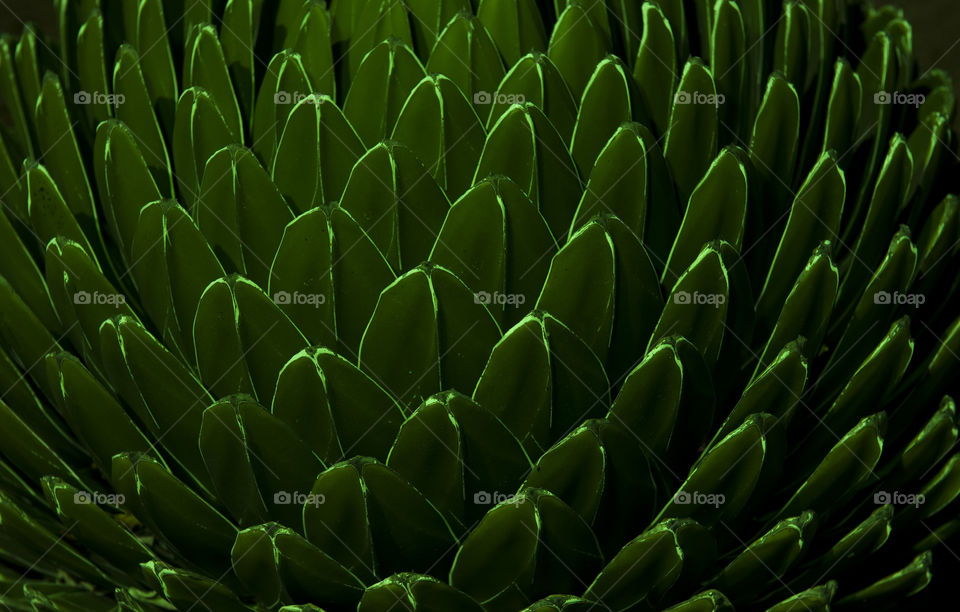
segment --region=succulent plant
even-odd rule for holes
[[[954,194],[953,84],[943,71],[918,72],[910,27],[898,10],[839,0],[330,0],[59,0],[59,37],[48,40],[33,26],[0,40],[0,96],[8,114],[0,136],[0,602],[5,610],[108,611],[204,610],[635,611],[901,609],[950,594],[951,545],[960,541],[960,459],[955,401],[960,340],[960,207]]]

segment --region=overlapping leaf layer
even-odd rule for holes
[[[108,611],[204,610],[633,611],[897,609],[929,583],[960,533],[960,460],[955,396],[960,334],[957,301],[960,207],[951,193],[954,91],[945,72],[915,70],[910,27],[898,11],[839,0],[219,0],[59,0],[60,40],[46,40],[33,29],[0,40],[0,95],[9,114],[0,142],[0,601],[6,610]]]

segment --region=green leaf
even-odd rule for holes
[[[855,304],[852,314],[842,334],[836,343],[819,384],[822,388],[832,390],[847,381],[859,365],[882,339],[888,325],[893,319],[898,307],[896,302],[909,300],[915,304],[919,299],[916,295],[906,294],[914,279],[917,263],[917,248],[910,239],[908,227],[903,226],[893,237],[886,256],[880,264]]]
[[[331,463],[356,455],[371,456],[384,461],[406,415],[401,407],[386,391],[348,360],[326,349],[306,349],[293,356],[283,367],[278,376],[271,412],[282,421],[323,461]]]
[[[286,226],[295,218],[278,188],[252,152],[237,145],[231,145],[214,152],[205,163],[202,173],[199,196],[192,211],[196,224],[229,273],[237,272],[249,277],[264,288],[270,280],[270,269]]]
[[[302,213],[316,206],[339,200],[343,192],[351,169],[363,153],[363,145],[345,117],[332,99],[323,95],[310,94],[295,104],[288,116],[282,132],[278,139],[276,153],[271,164],[271,176],[277,188],[286,198],[295,212]]]
[[[224,271],[214,252],[185,210],[172,200],[148,203],[142,207],[132,240],[130,273],[138,288],[138,297],[157,328],[163,330],[166,341],[170,341],[193,362],[192,325],[202,293],[210,283],[224,276]]]
[[[16,564],[30,567],[47,574],[52,574],[58,571],[69,572],[85,581],[102,586],[111,585],[112,581],[91,561],[82,555],[64,540],[61,526],[45,518],[34,518],[31,512],[17,505],[4,494],[0,500],[0,538],[7,558],[11,558]]]
[[[878,406],[882,406],[905,373],[913,354],[914,343],[910,333],[910,321],[908,317],[903,317],[892,324],[886,334],[854,372],[823,418],[822,426],[829,431],[822,435],[832,440],[836,438],[836,432],[845,431]],[[810,447],[817,447],[814,442]]]
[[[141,151],[154,180],[164,196],[172,196],[174,191],[174,180],[172,172],[168,145],[159,121],[159,117],[147,92],[145,78],[140,65],[140,58],[132,46],[125,44],[118,49],[113,75],[113,89],[118,101],[123,96],[124,103],[117,106],[114,111],[115,117],[128,127]]]
[[[261,523],[269,516],[290,525],[300,525],[301,509],[289,504],[278,504],[276,496],[279,490],[288,488],[294,491],[307,491],[313,484],[316,477],[324,468],[323,464],[298,437],[289,425],[266,411],[248,396],[228,396],[204,410],[198,444],[217,497],[241,528]]]
[[[100,330],[100,349],[108,377],[137,418],[155,439],[160,439],[163,445],[194,481],[206,483],[206,473],[197,445],[203,408],[214,400],[186,366],[132,318],[122,316],[104,321]]]
[[[548,39],[545,26],[535,0],[481,0],[476,8],[478,17],[495,42],[505,65],[512,66],[523,56],[532,51],[546,51]]]
[[[715,158],[718,143],[719,121],[719,101],[713,74],[698,58],[691,58],[685,65],[673,101],[664,148],[664,155],[675,183],[681,203],[687,201]]]
[[[272,265],[268,293],[313,344],[342,349],[348,355],[357,356],[362,336],[381,291],[395,280],[395,275],[372,241],[350,214],[339,208],[310,210],[291,222],[286,228]]]
[[[423,65],[410,48],[395,38],[381,42],[366,55],[352,80],[343,105],[343,112],[366,147],[370,148],[389,136],[392,132],[405,102],[410,94],[426,75]]]
[[[647,346],[647,351],[661,339],[669,335],[681,336],[693,342],[709,362],[716,362],[724,335],[729,293],[729,277],[718,250],[708,243],[675,283],[667,299],[659,320]]]
[[[784,345],[777,356],[754,376],[716,434],[715,441],[723,438],[735,428],[740,426],[748,416],[755,413],[766,412],[780,418],[788,418],[796,405],[801,401],[808,374],[808,361],[803,352],[806,340],[802,336]]]
[[[113,116],[114,110],[109,102],[104,41],[104,21],[102,13],[94,8],[80,28],[76,40],[77,78],[80,91],[100,93],[102,97],[91,98],[82,110],[86,120],[84,132],[89,135],[95,131],[99,123]],[[118,103],[120,98],[114,98]]]
[[[562,499],[592,527],[606,556],[611,556],[619,550],[624,540],[636,532],[636,524],[645,522],[654,516],[656,487],[647,458],[637,445],[634,436],[608,419],[593,419],[586,422],[543,454],[520,489],[536,488],[549,490]]]
[[[589,79],[582,96],[570,147],[571,154],[582,177],[589,175],[601,151],[623,122],[631,121],[637,118],[633,101],[636,96],[636,86],[627,72],[627,68],[620,59],[614,56],[608,56],[598,64]]]
[[[747,597],[756,597],[758,584],[781,583],[783,577],[806,550],[816,528],[816,515],[812,512],[806,511],[795,517],[782,520],[763,535],[751,543],[732,561],[724,568],[716,579],[718,587],[738,600],[742,601]]]
[[[774,200],[770,211],[761,211],[761,216],[772,222],[785,211],[791,195],[799,150],[800,128],[800,101],[795,87],[779,73],[773,73],[768,80],[762,102],[757,112],[750,143],[750,157],[757,175],[757,189],[761,200],[769,198]]]
[[[601,603],[611,610],[629,610],[641,605],[646,600],[657,600],[679,579],[685,561],[683,549],[678,537],[678,532],[682,525],[680,521],[664,521],[645,531],[629,542],[606,564],[586,590],[585,598]]]
[[[593,575],[599,569],[601,556],[594,536],[583,519],[560,499],[547,491],[528,489],[491,509],[461,545],[450,573],[450,584],[468,594],[487,609],[518,609],[533,600],[552,593],[572,591],[581,587],[580,575]]]
[[[141,566],[144,579],[154,590],[162,594],[163,598],[184,609],[197,606],[204,608],[222,610],[226,612],[246,612],[251,609],[243,604],[224,581],[214,581],[204,574],[173,567],[158,561],[149,561]]]
[[[65,95],[58,79],[51,72],[44,76],[42,88],[36,103],[35,118],[38,143],[42,158],[53,180],[57,185],[71,213],[78,218],[78,222],[91,239],[97,235],[97,216],[93,203],[93,196],[81,156],[74,130],[75,123],[71,122],[66,106]]]
[[[466,612],[480,612],[484,609],[467,595],[432,577],[407,572],[394,575],[367,588],[357,608],[357,612],[377,612],[381,610],[406,610],[412,612],[442,612],[446,610],[462,610]]]
[[[448,391],[429,397],[403,424],[390,451],[387,465],[419,490],[453,525],[467,527],[479,520],[488,510],[485,499],[500,492],[514,491],[524,475],[531,469],[531,463],[518,440],[494,414],[456,391]]]
[[[473,178],[474,185],[489,176],[504,175],[516,182],[537,206],[555,237],[564,236],[568,230],[582,191],[582,185],[571,157],[565,153],[566,148],[561,138],[548,119],[534,104],[515,105],[503,113],[489,132]]]
[[[442,388],[471,389],[482,372],[488,354],[500,338],[500,330],[489,311],[459,278],[445,269],[431,264],[423,264],[399,278],[382,292],[363,337],[360,349],[360,367],[386,388],[399,401],[410,408]],[[403,368],[395,368],[398,358],[408,365]],[[398,317],[405,321],[405,326],[396,326]]]
[[[176,120],[173,138],[173,159],[177,172],[179,192],[187,210],[193,210],[201,196],[200,187],[200,180],[207,161],[215,152],[237,141],[212,96],[205,90],[194,87],[185,90],[176,105]]]
[[[15,227],[16,219],[11,220],[4,211],[0,211],[0,274],[13,288],[47,329],[60,329],[61,325],[51,303],[51,299],[43,277],[27,246],[18,235]]]
[[[545,53],[532,52],[519,59],[508,71],[496,89],[496,100],[491,95],[489,116],[486,122],[488,132],[496,124],[500,117],[516,103],[531,103],[543,111],[565,143],[569,143],[576,121],[578,101],[574,99],[560,72],[557,67]]]
[[[76,216],[69,208],[56,183],[44,165],[33,164],[25,167],[28,198],[28,212],[30,224],[40,241],[44,245],[55,237],[61,237],[81,244],[88,255],[93,253],[93,247],[79,224]]]
[[[511,327],[525,316],[533,306],[533,296],[539,292],[547,275],[551,257],[557,250],[556,242],[540,212],[513,180],[501,175],[482,180],[461,197],[448,212],[429,257],[430,261],[448,269],[464,281],[486,305],[501,328]]]
[[[838,270],[832,259],[830,241],[825,241],[818,246],[797,278],[785,301],[770,335],[759,358],[753,375],[754,380],[788,344],[800,337],[804,338],[802,353],[806,358],[814,358],[819,352],[820,346],[834,310],[839,280]]]
[[[634,64],[633,73],[635,81],[639,84],[637,102],[643,116],[650,117],[658,134],[666,134],[670,124],[670,116],[674,101],[674,93],[677,83],[676,67],[677,59],[674,33],[661,5],[656,2],[644,2],[642,7],[643,15],[643,34]]]
[[[411,92],[397,118],[391,137],[409,147],[420,159],[450,199],[455,200],[470,187],[483,149],[485,136],[483,127],[471,103],[464,96],[454,82],[442,75],[424,77]]]
[[[116,241],[123,256],[128,261],[136,261],[130,259],[130,251],[141,209],[147,204],[162,199],[161,194],[152,174],[149,163],[145,158],[133,132],[123,122],[109,119],[97,125],[94,159],[94,166],[98,192],[103,202],[103,208],[111,237]]]
[[[879,580],[873,584],[850,595],[840,600],[840,604],[878,605],[882,602],[889,602],[908,597],[920,591],[928,585],[932,577],[932,551],[927,551],[917,556],[908,566]]]
[[[288,49],[284,49],[275,54],[270,61],[257,93],[252,121],[252,148],[265,167],[271,167],[277,151],[278,144],[289,117],[296,103],[309,98],[311,88],[304,64],[300,55]]]
[[[414,47],[421,57],[427,57],[438,44],[438,39],[442,39],[445,30],[451,22],[463,19],[463,15],[472,13],[472,8],[469,0],[405,0],[404,4],[411,17],[410,21]],[[482,32],[482,36],[489,36]]]
[[[608,51],[609,33],[593,22],[589,14],[582,4],[574,3],[566,6],[560,14],[550,36],[547,54],[566,82],[575,100],[579,100],[583,95],[589,81],[597,66],[604,58]],[[606,21],[605,13],[602,18]]]
[[[142,68],[149,95],[157,114],[160,124],[168,139],[173,132],[175,107],[179,107],[179,93],[172,52],[173,46],[168,36],[168,22],[165,18],[162,0],[139,0],[139,10],[130,12],[136,15],[135,35],[128,35],[127,39],[134,42],[140,57],[139,64]],[[183,18],[183,32],[189,32],[193,24],[192,20]],[[182,46],[182,40],[176,46],[179,50]]]
[[[439,576],[448,569],[456,539],[439,512],[410,484],[387,467],[369,458],[358,457],[331,467],[320,475],[310,492],[320,503],[306,503],[303,512],[304,529],[307,539],[353,572],[366,583],[373,582],[373,575],[387,575],[399,571],[431,572]]]
[[[405,271],[426,260],[441,228],[450,205],[444,192],[410,149],[397,143],[384,142],[368,150],[352,169],[339,205],[354,218],[391,264],[396,274]]]
[[[706,452],[658,516],[657,520],[668,518],[692,518],[704,525],[711,526],[731,520],[739,516],[761,482],[764,470],[770,470],[779,457],[775,436],[771,433],[778,420],[769,414],[752,414],[743,423]]]
[[[848,61],[843,57],[836,61],[834,68],[834,75],[827,108],[824,139],[822,153],[830,150],[845,151],[849,150],[857,136],[857,128],[860,118],[863,94],[860,76],[852,70]]]
[[[211,572],[218,576],[230,567],[229,552],[237,535],[237,528],[212,506],[158,463],[142,456],[133,466],[137,499],[145,521],[178,553],[205,572]],[[113,479],[117,479],[120,465],[115,458]]]
[[[183,81],[185,87],[196,87],[209,93],[216,107],[222,115],[234,142],[242,142],[244,131],[238,102],[231,80],[225,56],[215,29],[212,25],[204,24],[189,31],[185,48],[184,75]]]
[[[536,307],[550,313],[566,325],[588,344],[596,355],[608,365],[609,373],[618,380],[641,357],[640,348],[656,324],[653,317],[663,304],[653,267],[647,254],[635,234],[615,217],[600,217],[583,226],[553,258]],[[628,316],[627,313],[647,313],[643,315]]]
[[[473,400],[495,413],[520,441],[531,456],[538,456],[586,418],[600,418],[609,403],[609,384],[601,363],[585,343],[568,328],[548,313],[534,311],[507,332],[492,350],[473,394]]]
[[[31,108],[24,104],[17,78],[17,71],[8,38],[0,41],[0,94],[3,98],[5,107],[12,116],[14,129],[12,138],[18,149],[28,158],[36,157],[31,131],[34,115]]]
[[[725,595],[719,591],[711,589],[697,594],[685,601],[666,609],[664,612],[732,612],[734,609],[733,605]]]
[[[55,510],[61,522],[70,529],[70,534],[91,551],[95,551],[96,555],[107,560],[111,566],[133,575],[139,572],[139,564],[155,558],[154,553],[132,533],[121,525],[108,511],[88,501],[91,497],[89,491],[81,491],[74,486],[54,476],[44,477],[41,482],[45,495]]]
[[[307,346],[308,342],[293,324],[259,286],[242,277],[233,276],[212,282],[204,291],[199,302],[193,328],[198,368],[202,379],[219,397],[236,393],[251,393],[263,404],[270,405],[279,372],[290,357]]]
[[[778,308],[782,306],[791,288],[806,264],[801,258],[796,257],[796,253],[809,253],[824,240],[835,240],[838,236],[840,221],[846,193],[846,183],[843,171],[839,168],[837,158],[831,151],[822,155],[795,196],[777,251],[771,264],[757,302],[757,313],[759,321],[769,324]]]
[[[430,53],[425,69],[428,74],[442,74],[453,81],[468,100],[472,100],[475,108],[482,122],[486,117],[490,102],[490,92],[499,93],[496,89],[504,76],[504,67],[495,43],[479,20],[469,12],[459,12],[445,23],[442,33]],[[451,5],[445,2],[440,5]]]
[[[886,424],[886,416],[882,412],[864,418],[841,438],[826,455],[810,475],[800,486],[783,508],[776,514],[780,516],[789,515],[801,509],[810,509],[816,512],[822,512],[838,505],[838,501],[848,496],[863,486],[871,476],[880,456],[883,444],[883,434]]]
[[[344,55],[346,64],[343,78],[347,81],[355,76],[362,59],[378,43],[395,37],[407,45],[413,47],[413,38],[410,21],[404,4],[390,0],[373,0],[368,2],[360,3],[349,45]]]
[[[576,230],[591,219],[596,214],[610,213],[616,216],[638,237],[644,236],[649,198],[648,187],[650,168],[647,158],[648,153],[641,123],[628,123],[620,126],[600,152],[593,168],[589,174],[589,179],[579,203],[568,236],[572,237]]]
[[[304,3],[305,13],[301,21],[294,29],[297,34],[295,44],[291,47],[302,57],[304,69],[310,81],[312,92],[326,95],[332,98],[336,97],[336,82],[335,66],[330,36],[331,32],[330,16],[325,6],[319,3]]]
[[[234,86],[241,117],[246,119],[243,126],[244,131],[252,129],[253,109],[255,94],[254,54],[253,49],[256,38],[257,16],[253,0],[227,0],[223,12],[219,38],[225,62]]]
[[[114,455],[121,452],[140,452],[158,455],[153,445],[134,422],[111,392],[101,384],[79,359],[65,352],[49,354],[46,359],[46,367],[49,380],[56,381],[61,395],[61,413],[72,432],[89,451],[103,473],[109,473]]]
[[[747,73],[748,63],[745,57],[751,44],[747,38],[745,21],[738,2],[731,0],[719,0],[712,8],[710,40],[710,67],[715,77],[717,93],[732,101],[747,99]],[[752,107],[748,104],[722,104],[719,109],[719,120],[722,127],[721,132],[725,135],[729,132],[735,135],[749,128]]]
[[[676,237],[662,277],[663,284],[668,284],[672,278],[677,278],[695,261],[704,245],[713,240],[721,240],[730,243],[734,249],[739,251],[742,245],[747,211],[748,189],[747,171],[745,165],[746,153],[739,149],[731,147],[724,149],[714,161],[689,198],[681,225]]]

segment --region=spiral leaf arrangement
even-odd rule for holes
[[[59,0],[59,40],[47,40],[34,28],[0,39],[0,95],[8,114],[0,145],[0,606],[14,611],[326,610],[454,612],[903,609],[905,600],[939,578],[932,561],[958,541],[960,477],[956,407],[960,209],[950,189],[955,93],[945,72],[916,70],[910,26],[897,10],[841,0],[279,0]]]

